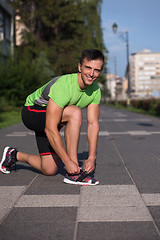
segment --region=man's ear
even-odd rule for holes
[[[79,62],[78,67],[78,71],[81,72],[81,64]]]

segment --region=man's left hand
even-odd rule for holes
[[[93,160],[87,159],[85,163],[85,170],[88,174],[89,173],[95,170],[95,161]]]

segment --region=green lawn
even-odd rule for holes
[[[13,111],[5,112],[0,113],[0,129],[14,124],[22,122],[21,121],[21,111],[19,110],[11,110]]]

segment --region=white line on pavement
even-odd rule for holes
[[[160,134],[160,131],[133,131],[117,132],[101,131],[99,132],[99,136],[104,136],[119,135],[129,135],[133,136],[138,135],[145,135]],[[26,132],[13,132],[9,134],[6,134],[6,137],[25,137],[29,135],[34,135],[34,132],[29,132],[30,131]],[[87,132],[81,132],[80,135],[87,135]],[[64,132],[62,132],[64,131],[60,132],[61,136],[64,136]]]

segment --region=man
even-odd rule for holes
[[[0,165],[0,170],[4,173],[10,173],[10,167],[18,161],[25,162],[46,175],[55,175],[58,169],[60,158],[65,166],[67,173],[64,179],[65,183],[88,185],[95,185],[100,183],[94,179],[91,174],[95,169],[95,164],[97,143],[99,128],[99,106],[101,95],[99,87],[95,81],[99,76],[103,68],[104,61],[104,57],[101,51],[94,49],[90,49],[82,51],[82,56],[79,64],[78,65],[78,73],[70,74],[55,78],[28,96],[22,111],[22,119],[25,126],[31,130],[35,131],[36,140],[40,156],[36,155],[32,155],[21,152],[14,148],[8,147],[4,148],[3,156]],[[79,167],[77,155],[78,144],[82,119],[81,109],[87,106],[87,115],[88,127],[87,131],[89,148],[89,156],[85,163],[84,171]],[[65,124],[65,135],[66,151],[59,131]]]

